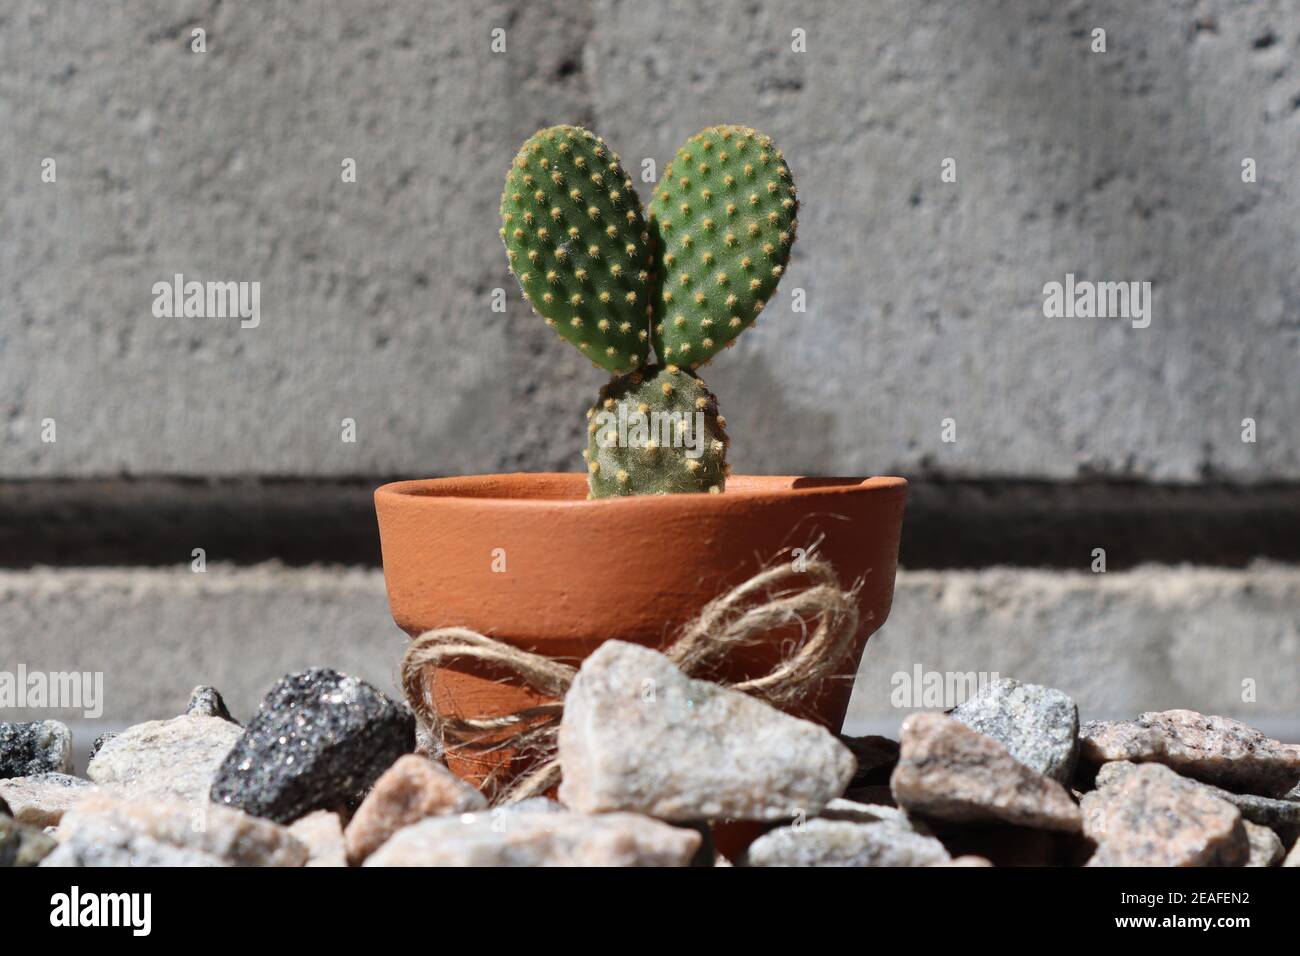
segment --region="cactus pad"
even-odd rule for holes
[[[652,260],[649,234],[637,195],[616,154],[590,131],[572,126],[557,126],[539,131],[522,146],[510,170],[501,199],[502,236],[513,273],[533,308],[563,337],[577,346],[594,364],[619,374],[644,366],[648,350]]]
[[[718,414],[716,399],[701,379],[672,365],[661,368],[652,367],[614,379],[601,390],[599,400],[588,412],[588,447],[583,453],[587,463],[590,497],[597,498],[643,494],[662,494],[692,492],[720,492],[725,488],[727,439],[724,419]]]
[[[789,169],[770,137],[746,127],[726,125],[707,128],[691,137],[664,169],[648,211],[662,275],[651,335],[660,361],[691,369],[708,361],[754,321],[774,292],[788,260],[797,229],[797,199]]]

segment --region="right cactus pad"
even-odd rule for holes
[[[652,367],[616,378],[602,388],[598,402],[588,411],[588,448],[582,453],[587,463],[590,498],[633,495],[702,492],[718,493],[725,489],[727,439],[724,420],[718,413],[716,399],[701,379],[672,365],[661,368]]]
[[[691,137],[664,169],[649,207],[651,232],[654,236],[660,274],[660,301],[656,305],[651,334],[660,361],[691,369],[706,362],[751,324],[771,297],[786,266],[797,229],[797,198],[790,171],[771,138],[748,127],[725,125],[707,128]]]

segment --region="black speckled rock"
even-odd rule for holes
[[[23,723],[0,722],[0,779],[26,776],[48,772],[72,773],[71,733],[67,726],[57,721],[48,720],[43,722]]]
[[[356,806],[375,780],[400,756],[414,750],[415,728],[412,714],[364,681],[327,669],[314,669],[285,676],[272,688],[217,772],[211,791],[212,801],[282,823],[289,823],[314,810]]]
[[[195,687],[192,692],[184,715],[216,717],[238,725],[238,721],[232,717],[220,693],[213,687],[201,685]]]

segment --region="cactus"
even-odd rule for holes
[[[515,156],[501,199],[502,229],[510,266],[529,302],[545,321],[598,366],[615,374],[589,413],[587,458],[589,497],[724,491],[728,441],[715,398],[695,372],[755,321],[784,273],[796,232],[797,200],[789,169],[770,137],[746,127],[722,124],[693,135],[664,169],[645,220],[633,184],[610,147],[588,130],[558,125],[535,133]],[[661,366],[647,365],[651,343]]]
[[[797,197],[785,159],[769,137],[743,126],[713,126],[691,137],[664,170],[650,206],[651,227],[664,274],[651,338],[660,361],[693,368],[704,364],[756,320],[784,272],[796,232]]]
[[[588,412],[588,448],[582,453],[588,467],[590,497],[691,492],[720,492],[725,489],[727,440],[724,418],[718,414],[716,399],[702,380],[671,365],[660,368],[653,367],[614,379],[602,388],[596,404]]]
[[[649,236],[639,199],[616,154],[591,132],[573,126],[557,126],[539,131],[527,141],[516,156],[501,198],[502,236],[510,265],[533,308],[563,337],[577,346],[594,364],[619,374],[646,364],[651,288]]]

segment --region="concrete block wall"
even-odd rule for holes
[[[1293,179],[1300,162],[1300,8],[1284,0],[1157,3],[910,0],[826,3],[428,3],[422,0],[264,4],[163,0],[118,4],[18,0],[0,14],[0,193],[4,198],[1,476],[422,474],[574,466],[581,410],[603,380],[535,320],[511,282],[496,234],[499,187],[513,150],[538,125],[572,120],[595,125],[637,171],[645,158],[662,165],[691,131],[724,119],[769,130],[788,155],[803,202],[794,259],[770,313],[708,372],[735,429],[736,465],[745,470],[1070,477],[1097,472],[1158,480],[1299,480],[1300,332],[1300,196]],[[249,330],[230,320],[154,318],[152,285],[180,273],[191,279],[261,282],[261,325]],[[1151,281],[1152,323],[1042,317],[1043,286],[1071,274],[1094,281]],[[341,419],[357,421],[357,443],[340,442]],[[491,289],[507,289],[508,312],[491,311]],[[190,52],[193,28],[206,28],[207,53]],[[1090,52],[1092,29],[1107,30],[1107,52]],[[1258,442],[1240,441],[1244,417],[1257,420]],[[43,419],[57,421],[58,443],[41,442]],[[793,288],[806,290],[807,313],[791,313]],[[491,52],[491,29],[506,30],[506,53]],[[57,183],[41,182],[42,159],[56,160]],[[1258,182],[1242,183],[1242,159],[1256,160]],[[940,182],[944,159],[956,160],[957,182]],[[342,182],[343,159],[356,159],[357,182]],[[792,31],[805,30],[807,52],[792,52]],[[942,441],[943,419],[956,421],[956,442]]]
[[[224,486],[577,467],[583,410],[604,378],[533,317],[508,274],[495,229],[501,179],[517,145],[539,125],[575,121],[600,130],[635,174],[710,122],[743,121],[770,132],[786,152],[802,199],[799,240],[781,291],[760,323],[704,372],[727,412],[737,471],[892,474],[983,484],[1040,479],[1066,488],[1100,479],[1296,495],[1300,485],[1300,186],[1300,7],[1288,0],[1067,0],[876,0],[811,4],[500,0],[484,4],[390,0],[281,3],[139,0],[130,4],[13,0],[0,16],[0,497],[71,483],[91,514],[102,486],[129,487],[144,476]],[[986,569],[908,569],[891,619],[866,656],[854,719],[889,723],[889,676],[919,662],[929,670],[990,671],[1058,683],[1097,715],[1184,704],[1283,725],[1295,718],[1300,596],[1295,566],[1149,567],[1093,576],[1085,553],[1072,571],[1014,569],[991,537]],[[261,689],[287,668],[328,662],[386,681],[402,648],[372,568],[230,567],[204,579],[126,548],[110,568],[81,568],[74,548],[55,568],[27,568],[7,554],[0,603],[0,668],[106,669],[112,722],[170,714],[193,682],[218,683],[246,714]],[[1119,319],[1045,318],[1043,287],[1070,274],[1081,280],[1151,282],[1150,326]],[[153,284],[185,278],[260,283],[260,321],[155,317]],[[1242,700],[1240,680],[1259,676],[1257,699]],[[496,288],[506,289],[507,311],[491,310]]]

